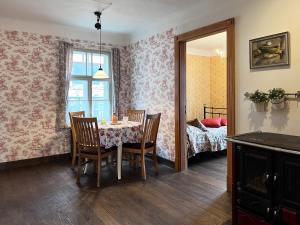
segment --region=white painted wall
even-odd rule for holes
[[[300,90],[300,23],[300,15],[299,11],[300,7],[300,0],[289,0],[285,1],[279,0],[259,0],[243,1],[235,0],[234,7],[231,5],[213,14],[201,16],[193,16],[194,19],[186,23],[176,27],[176,33],[179,34],[196,28],[214,23],[228,18],[235,17],[236,23],[236,123],[237,133],[259,130],[289,134],[300,135],[300,102],[290,101],[288,109],[284,111],[272,111],[269,106],[268,113],[259,113],[254,111],[251,102],[244,99],[244,92],[252,92],[258,89],[266,91],[274,87],[279,87],[283,88],[288,92],[295,92]],[[286,31],[289,31],[291,38],[291,66],[283,68],[262,69],[251,71],[249,68],[249,40],[255,38]]]
[[[41,22],[37,21],[25,21],[8,18],[4,18],[0,17],[0,30],[14,30],[42,34],[47,35],[51,35],[68,38],[75,39],[99,42],[99,32],[95,29],[93,24],[91,24],[91,28],[89,29],[77,27],[66,26]],[[124,46],[129,44],[129,35],[121,33],[102,32],[102,39],[103,43]]]
[[[261,113],[253,112],[250,101],[245,101],[243,95],[247,91],[253,91],[256,89],[267,90],[276,87],[281,87],[290,92],[295,92],[300,90],[300,27],[299,23],[300,19],[300,4],[299,0],[290,0],[283,2],[279,0],[274,0],[270,1],[264,0],[262,1],[254,1],[256,4],[249,4],[244,7],[237,18],[236,23],[236,95],[237,109],[236,113],[237,127],[237,132],[245,132],[251,130],[256,130],[260,129],[267,131],[298,135],[300,135],[300,102],[290,101],[288,109],[284,111],[272,111],[269,106],[269,112],[265,113]],[[278,68],[250,71],[249,66],[248,41],[253,38],[277,33],[289,30],[291,38],[291,66],[287,68]]]

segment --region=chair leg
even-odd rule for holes
[[[73,145],[72,160],[72,169],[76,168],[75,167],[76,161],[76,145],[75,147],[73,143]]]
[[[135,154],[133,154],[132,158],[133,156],[133,166],[135,169],[138,168],[137,159],[138,161],[138,156]]]
[[[135,168],[139,168],[140,167],[140,163],[141,157],[139,155],[135,154],[134,157],[134,164]]]
[[[106,159],[106,165],[113,163],[112,162],[112,156],[110,154]]]
[[[142,177],[145,181],[146,179],[146,175],[145,160],[145,156],[143,153],[141,156],[141,167]]]
[[[97,187],[100,187],[100,183],[101,169],[101,158],[98,158],[97,161]]]
[[[83,172],[85,176],[87,174],[88,164],[88,159],[85,159],[85,163]]]
[[[96,173],[97,175],[98,169],[98,162],[96,161],[94,161],[94,175]]]
[[[156,148],[154,148],[153,153],[153,157],[152,155],[153,161],[153,163],[155,171],[155,175],[158,175],[158,165],[156,152]]]
[[[133,168],[134,166],[134,155],[132,153],[128,153],[127,155],[129,162],[130,167]]]
[[[80,184],[80,180],[81,170],[81,158],[79,153],[78,160],[77,175],[77,184]]]

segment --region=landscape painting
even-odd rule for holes
[[[260,38],[254,39],[249,41],[250,55],[250,68],[252,69],[268,67],[279,66],[284,66],[289,65],[289,32],[281,33]]]

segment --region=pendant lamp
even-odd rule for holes
[[[97,21],[95,25],[95,27],[98,31],[99,29],[100,36],[99,34],[100,38],[100,49],[99,47],[100,57],[99,68],[95,74],[94,74],[93,78],[96,79],[105,79],[109,78],[108,76],[103,69],[101,64],[102,48],[101,30],[102,28],[101,21],[101,17],[102,13],[100,11],[97,11],[93,13],[97,16]]]

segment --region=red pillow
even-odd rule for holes
[[[208,119],[204,119],[200,122],[207,127],[217,128],[221,127],[221,118],[206,118]]]
[[[221,118],[221,126],[227,126],[227,118]]]

